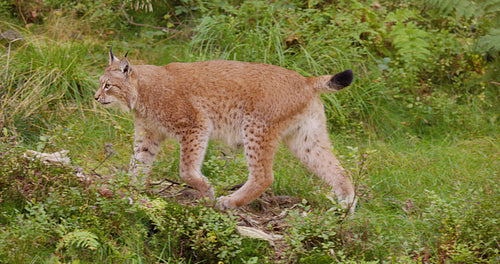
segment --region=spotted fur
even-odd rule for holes
[[[130,170],[133,177],[147,174],[164,138],[175,137],[180,142],[180,176],[188,184],[210,199],[214,199],[213,189],[201,172],[201,167],[209,139],[213,138],[220,139],[231,145],[242,145],[250,173],[247,181],[239,190],[228,196],[219,198],[217,204],[220,209],[231,209],[247,204],[264,192],[272,183],[274,179],[272,168],[275,152],[280,140],[284,141],[294,155],[312,171],[332,187],[333,191],[344,206],[354,210],[355,198],[353,186],[337,159],[331,151],[323,105],[319,97],[319,93],[337,91],[351,84],[353,77],[352,71],[348,70],[332,76],[305,77],[293,71],[272,65],[221,60],[189,63],[172,63],[165,66],[141,65],[132,65],[127,58],[117,59],[110,50],[109,64],[100,78],[100,86],[94,98],[105,106],[117,105],[126,110],[133,110],[135,130],[135,141]]]

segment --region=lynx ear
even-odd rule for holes
[[[118,59],[113,55],[112,50],[112,45],[109,52],[109,65],[113,64],[115,62],[119,62],[119,59]]]
[[[124,58],[120,63],[120,69],[124,75],[129,76],[132,70],[132,68],[130,62],[129,63],[128,59]]]

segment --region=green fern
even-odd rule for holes
[[[484,21],[488,21],[493,24],[492,30],[480,38],[477,43],[480,48],[486,51],[492,50],[493,51],[500,51],[500,31],[498,27],[500,24],[500,0],[479,0],[475,1],[471,0],[429,0],[429,4],[436,8],[441,16],[447,16],[455,13],[456,18],[463,18],[467,19],[476,18]]]
[[[430,49],[431,45],[430,41],[431,37],[430,33],[422,29],[415,23],[411,20],[418,16],[415,12],[404,10],[397,10],[388,14],[385,22],[390,24],[394,23],[394,25],[388,34],[392,39],[392,43],[396,50],[396,54],[399,61],[403,63],[403,66],[407,72],[418,72],[419,64],[427,62],[432,56]]]
[[[393,44],[397,50],[400,55],[404,57],[407,56],[417,60],[425,60],[430,54],[429,47],[430,49],[430,44],[427,40],[430,38],[430,34],[423,30],[418,28],[416,24],[412,22],[406,24],[402,23],[397,24],[394,28],[390,35],[393,37]]]
[[[491,30],[488,34],[482,37],[478,40],[478,44],[481,49],[487,50],[500,51],[500,28],[496,28]]]
[[[437,8],[440,15],[445,16],[449,15],[455,12],[457,18],[465,18],[467,19],[475,17],[480,17],[488,15],[497,15],[500,10],[500,0],[476,0],[478,1],[470,0],[429,0],[428,3],[433,6]]]
[[[480,3],[485,1],[460,0],[429,0],[429,4],[435,7],[437,7],[439,12],[442,16],[446,16],[456,12],[457,17],[459,18],[461,17],[470,18],[475,15],[477,16],[483,14],[484,10]]]
[[[58,251],[66,247],[73,246],[77,248],[82,248],[86,249],[95,250],[99,248],[100,244],[96,235],[88,231],[82,230],[76,230],[63,236],[59,242],[58,242],[56,250]]]

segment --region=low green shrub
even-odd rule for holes
[[[235,262],[252,257],[252,254],[259,252],[258,248],[266,250],[262,243],[257,242],[253,242],[248,239],[244,239],[236,232],[236,217],[230,214],[222,213],[204,205],[193,207],[187,207],[183,206],[157,198],[148,207],[147,214],[153,224],[152,228],[154,230],[150,246],[155,253],[158,259],[165,259],[169,256],[180,260],[203,261],[215,262],[220,261],[224,262],[229,261]]]
[[[500,260],[499,256],[500,250],[497,242],[499,238],[498,230],[500,215],[500,209],[498,205],[498,201],[500,197],[498,192],[492,190],[498,189],[498,182],[490,181],[492,189],[472,189],[457,182],[455,188],[455,192],[449,199],[445,200],[437,195],[433,192],[428,192],[428,202],[429,206],[424,209],[422,213],[422,224],[425,225],[426,235],[423,245],[432,253],[429,260],[433,262],[441,262],[449,260],[455,263],[493,263]],[[484,191],[489,192],[485,195]]]

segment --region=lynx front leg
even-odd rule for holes
[[[211,200],[215,200],[213,188],[209,184],[206,178],[201,174],[201,167],[209,139],[208,132],[201,128],[199,129],[194,129],[181,137],[180,142],[180,176],[188,185],[198,190],[203,197],[207,197]]]
[[[135,133],[134,148],[134,153],[131,158],[129,170],[131,174],[131,180],[135,182],[144,180],[151,169],[151,166],[160,148],[160,139],[152,133],[146,130],[142,129],[142,127],[136,125]]]

